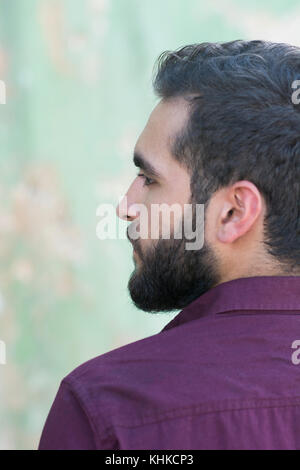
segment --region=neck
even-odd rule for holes
[[[221,283],[240,278],[252,277],[271,276],[300,276],[300,269],[299,265],[295,266],[282,263],[277,260],[271,259],[266,257],[263,261],[261,259],[260,263],[256,262],[248,263],[244,263],[240,262],[237,266],[231,266],[231,269],[227,270],[221,277]],[[235,259],[239,259],[238,257]]]

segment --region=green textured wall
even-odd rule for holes
[[[176,48],[188,43],[240,39],[267,39],[299,44],[300,10],[299,1],[285,0],[238,1],[154,0],[0,0],[0,79],[5,81],[7,89],[7,103],[0,106],[0,339],[6,343],[6,365],[0,365],[0,449],[36,449],[44,422],[61,379],[80,363],[114,348],[158,332],[174,315],[144,313],[134,308],[127,293],[127,280],[133,268],[131,249],[127,240],[98,240],[96,236],[96,208],[102,202],[117,203],[137,171],[131,163],[133,147],[155,102],[151,87],[152,66],[156,58],[163,50]]]

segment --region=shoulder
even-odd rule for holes
[[[123,379],[127,375],[145,367],[145,364],[149,364],[149,360],[160,357],[161,349],[166,342],[165,339],[166,333],[162,331],[153,335],[127,344],[116,348],[90,359],[76,367],[63,379],[66,383],[83,387],[88,387],[100,385],[99,381],[113,376],[115,381]]]
[[[62,383],[76,398],[99,432],[106,434],[115,421],[122,424],[130,422],[140,422],[138,416],[142,415],[146,409],[152,409],[154,403],[161,402],[161,394],[160,387],[167,382],[166,372],[169,364],[168,358],[170,354],[169,349],[169,340],[170,332],[160,332],[151,336],[125,345],[93,358],[81,364],[64,377]]]
[[[164,328],[156,334],[127,344],[90,359],[73,369],[63,380],[74,387],[87,390],[93,387],[102,387],[110,382],[119,383],[120,387],[130,381],[141,383],[154,373],[158,378],[161,370],[171,372],[174,366],[178,372],[178,363],[188,363],[196,352],[199,363],[210,351],[215,343],[219,333],[215,330],[215,320],[208,318],[204,318],[199,321],[191,321],[184,324],[176,324],[176,317],[169,323],[173,326],[168,329]],[[228,340],[232,342],[232,334],[228,330],[229,336]],[[222,327],[222,336],[227,335]]]

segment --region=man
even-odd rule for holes
[[[129,221],[128,236],[133,245],[135,268],[128,285],[130,294],[136,306],[148,312],[182,310],[160,333],[116,349],[84,363],[63,379],[45,425],[39,449],[300,449],[300,397],[299,393],[300,353],[300,109],[295,98],[297,81],[300,77],[300,49],[289,45],[255,41],[234,41],[227,43],[205,43],[186,46],[174,52],[166,52],[159,57],[154,82],[155,93],[160,98],[135,146],[134,163],[141,169],[117,210],[119,217]],[[188,203],[205,205],[204,244],[199,250],[186,250],[187,235],[180,238],[133,238],[129,228],[140,224],[141,206],[149,211],[154,204],[180,205],[183,217],[171,222],[173,233],[184,220],[184,208]],[[149,224],[158,224],[161,235],[162,225],[149,216]]]

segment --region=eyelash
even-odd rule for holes
[[[152,179],[145,176],[144,174],[140,173],[136,176],[141,177],[143,177],[145,179],[144,186],[148,186],[155,183],[156,182]]]

